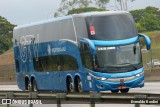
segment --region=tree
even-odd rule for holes
[[[128,6],[127,3],[128,1],[130,1],[132,2],[136,0],[117,0],[118,3],[118,5],[116,4],[116,6],[118,10],[123,10],[123,11],[127,11],[128,10]],[[120,5],[118,6],[118,5]]]
[[[68,15],[72,14],[76,14],[84,12],[97,11],[106,11],[106,9],[100,8],[91,7],[87,7],[85,8],[81,8],[73,9],[68,11]]]
[[[143,15],[144,16],[140,19],[139,24],[140,22],[143,26],[143,28],[144,26],[147,31],[160,30],[159,19],[153,14],[147,14]]]
[[[150,7],[147,7],[144,9],[135,10],[131,11],[131,13],[135,21],[139,27],[138,26],[138,30],[140,31],[144,31],[144,30],[149,31],[156,30],[160,30],[160,10],[158,8],[152,7],[148,6]],[[143,26],[143,30],[141,28],[142,28]],[[142,27],[140,28],[140,26]]]
[[[12,34],[13,28],[14,26],[16,26],[7,21],[7,19],[4,19],[6,18],[0,16],[0,54],[1,54],[7,50],[12,47],[12,38],[13,32]]]
[[[105,4],[109,3],[110,0],[95,0],[96,2],[96,4],[99,8],[106,9],[106,7],[107,5]]]
[[[141,32],[146,30],[144,26],[139,23],[136,23],[136,26],[138,30],[138,32]]]
[[[106,4],[110,1],[108,0],[62,0],[60,4],[60,6],[57,11],[56,13],[55,11],[54,17],[62,16],[67,15],[68,11],[73,10],[79,8],[86,8],[96,6],[96,7],[105,9],[106,8]]]

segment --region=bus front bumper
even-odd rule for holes
[[[95,84],[94,82],[95,86],[95,90],[98,91],[114,90],[118,89],[133,88],[140,87],[144,87],[144,76],[144,75],[137,78],[130,81],[126,81],[122,83],[123,82],[109,82],[106,80],[104,81],[100,80],[95,80],[97,79],[94,80]]]

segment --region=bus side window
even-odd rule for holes
[[[63,57],[62,55],[57,55],[57,64],[56,62],[57,66],[57,70],[59,71],[63,71],[62,70]]]
[[[48,69],[50,71],[57,71],[57,63],[56,65],[57,61],[57,57],[54,55],[52,56],[47,56],[49,57],[48,60],[49,60]]]
[[[16,71],[19,72],[20,72],[19,62],[20,61],[16,60]]]
[[[89,46],[87,46],[89,45],[85,43],[81,43],[80,46],[81,59],[82,61],[83,66],[87,68],[92,70],[93,69],[92,58]]]
[[[63,69],[64,71],[71,70],[78,70],[78,65],[77,60],[73,57],[69,55],[63,55]]]
[[[43,70],[42,58],[40,56],[37,61],[36,58],[33,58],[34,68],[36,71],[42,72]]]

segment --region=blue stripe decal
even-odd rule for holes
[[[125,45],[137,42],[139,41],[139,37],[138,36],[131,38],[122,40],[118,40],[108,41],[94,40],[90,40],[95,44],[93,45],[100,46],[114,46]]]
[[[142,67],[143,68],[139,68],[139,69],[128,72],[114,73],[102,73],[94,71],[93,74],[93,75],[101,77],[110,78],[122,78],[134,76],[140,73],[144,72],[144,68]]]

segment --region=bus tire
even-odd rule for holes
[[[117,89],[115,90],[111,90],[112,93],[118,93],[120,91]]]
[[[25,85],[26,91],[32,91],[32,85],[29,79],[27,77],[25,80]]]
[[[37,84],[35,79],[33,79],[32,86],[32,91],[37,91]]]
[[[28,91],[29,89],[29,80],[26,76],[25,78],[25,91]]]
[[[78,88],[77,86],[78,92],[83,92],[82,86],[82,82],[79,77],[78,79],[77,77],[78,86],[77,84]]]
[[[28,91],[32,91],[32,85],[29,80],[28,83],[27,87]]]
[[[122,89],[120,90],[122,94],[123,93],[128,93],[129,92],[129,88],[125,88],[127,89]]]
[[[69,78],[68,76],[67,81],[67,91],[70,92],[74,92],[74,87],[73,82],[70,76]]]

